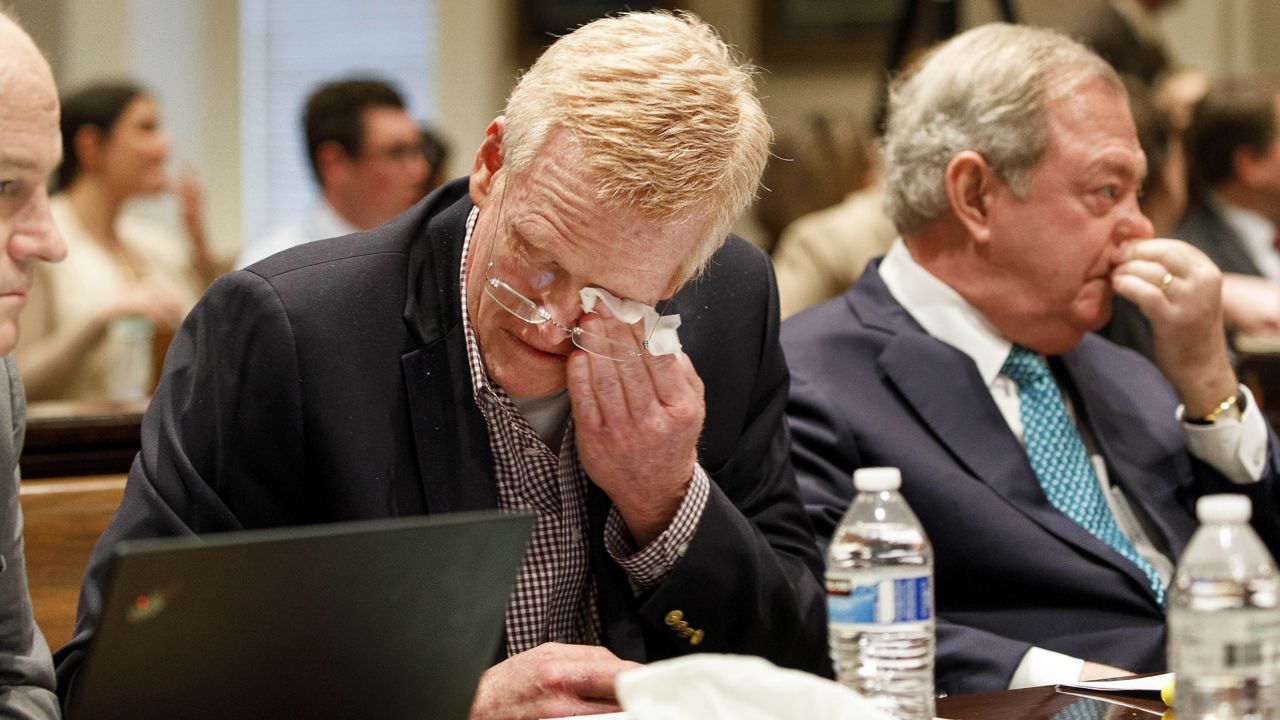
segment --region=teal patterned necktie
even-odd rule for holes
[[[1062,513],[1138,567],[1147,577],[1160,605],[1165,603],[1165,587],[1152,566],[1138,554],[1129,539],[1121,532],[1112,515],[1080,436],[1068,415],[1059,390],[1048,368],[1039,355],[1025,348],[1014,345],[1000,372],[1018,384],[1025,446],[1032,467],[1049,502]]]

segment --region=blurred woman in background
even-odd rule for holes
[[[128,200],[162,193],[172,186],[165,166],[171,141],[162,128],[155,99],[138,85],[122,82],[95,84],[63,99],[61,125],[64,158],[56,177],[56,195],[50,200],[52,215],[68,246],[68,259],[56,267],[38,268],[16,354],[30,400],[130,398],[150,393],[153,337],[168,337],[205,288],[224,268],[210,256],[201,225],[199,189],[192,180],[183,180],[177,189],[188,241],[175,239],[164,226],[122,213]]]

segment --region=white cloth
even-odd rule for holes
[[[682,349],[677,330],[681,322],[679,314],[660,316],[655,309],[637,301],[618,298],[607,291],[596,287],[581,288],[579,293],[584,313],[592,312],[597,301],[602,302],[616,318],[628,324],[644,321],[643,332],[647,340],[647,350],[653,355],[676,354]]]
[[[917,263],[900,238],[894,243],[880,265],[879,272],[891,294],[930,335],[970,355],[1001,414],[1020,443],[1024,441],[1017,384],[999,372],[1013,344],[954,290]],[[1245,387],[1248,408],[1238,420],[1226,420],[1209,427],[1182,423],[1191,453],[1216,468],[1233,481],[1242,485],[1260,479],[1266,458],[1267,430],[1257,404]],[[1175,563],[1156,548],[1139,517],[1119,486],[1111,486],[1105,464],[1088,429],[1078,425],[1069,396],[1062,397],[1086,446],[1111,512],[1122,532],[1130,539],[1138,553],[1153,566],[1167,585]],[[1011,682],[1010,688],[1077,680],[1084,660],[1033,647],[1024,657]]]
[[[1280,254],[1275,247],[1277,228],[1273,222],[1262,215],[1249,209],[1222,201],[1220,198],[1215,197],[1210,201],[1226,223],[1239,235],[1243,242],[1243,248],[1263,276],[1274,282],[1280,282]]]
[[[321,201],[303,220],[276,226],[264,236],[245,244],[236,263],[236,268],[243,268],[257,261],[292,247],[313,241],[350,234],[360,229],[345,219],[325,201]]]
[[[643,668],[620,674],[616,682],[617,697],[630,720],[890,720],[889,716],[856,692],[837,683],[806,672],[778,667],[760,657],[699,653],[652,663]]]

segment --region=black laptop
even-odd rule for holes
[[[103,614],[85,666],[77,677],[68,718],[293,718],[466,719],[480,674],[493,662],[502,633],[504,612],[534,520],[527,514],[468,513],[232,533],[195,538],[130,541],[118,545]]]

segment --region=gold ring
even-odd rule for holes
[[[1166,272],[1159,282],[1159,285],[1162,292],[1166,292],[1174,279],[1174,275],[1170,272]]]

